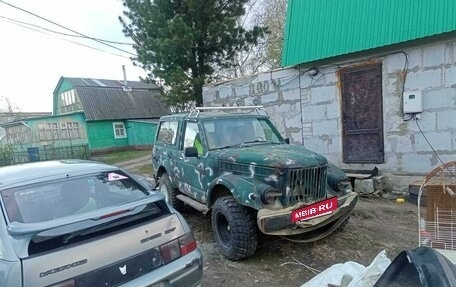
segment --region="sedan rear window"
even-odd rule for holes
[[[10,222],[33,223],[41,222],[78,214],[80,214],[107,207],[120,205],[134,201],[146,197],[148,194],[145,188],[121,171],[116,170],[88,176],[73,178],[72,177],[62,180],[52,181],[20,187],[2,191],[1,196],[5,208]]]

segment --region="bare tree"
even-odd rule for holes
[[[16,106],[15,106],[10,98],[6,97],[2,96],[4,97],[0,97],[0,124],[3,123],[13,121],[19,119],[17,118],[20,113],[20,109]]]
[[[283,40],[286,18],[287,0],[269,0],[262,2],[261,9],[256,11],[256,24],[267,27],[269,32],[266,39],[265,51],[266,53],[266,64],[270,70],[279,67],[280,65],[282,54]]]
[[[240,77],[277,68],[280,66],[282,50],[284,29],[286,17],[287,0],[250,0],[246,5],[246,13],[243,18],[238,19],[238,24],[247,28],[254,26],[266,27],[268,31],[264,38],[256,47],[252,47],[248,52],[242,50],[237,52],[233,60],[234,64],[233,68],[221,70],[215,78],[217,80],[231,79]]]

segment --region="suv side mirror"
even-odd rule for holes
[[[184,153],[185,157],[198,157],[198,151],[196,147],[187,147],[184,149]]]
[[[290,144],[290,139],[288,138],[284,138],[284,140],[286,144]]]

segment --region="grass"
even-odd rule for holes
[[[138,158],[143,156],[150,155],[151,151],[149,150],[132,150],[128,151],[124,151],[114,152],[108,154],[93,156],[92,159],[98,161],[108,164],[113,164]]]
[[[153,173],[153,169],[152,164],[147,164],[149,165],[144,165],[135,170],[138,174],[151,176]]]

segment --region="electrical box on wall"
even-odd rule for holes
[[[422,111],[422,96],[421,91],[412,91],[408,92],[404,92],[403,95],[403,112],[404,114],[415,113],[421,113]]]

